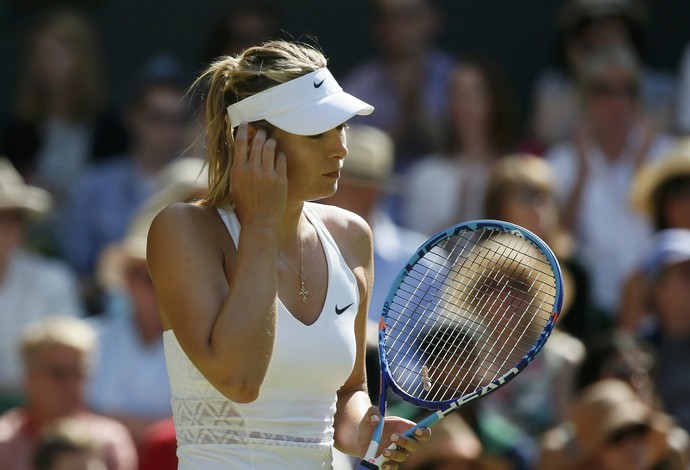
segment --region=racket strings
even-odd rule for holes
[[[398,386],[408,394],[434,401],[452,399],[487,385],[511,369],[528,353],[547,324],[555,296],[554,274],[548,261],[533,245],[520,237],[500,232],[485,231],[478,236],[475,232],[463,233],[449,239],[423,256],[412,268],[391,303],[386,322],[387,332],[385,346],[391,375]]]

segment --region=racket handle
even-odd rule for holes
[[[356,468],[355,470],[379,470],[380,468],[377,464],[369,462],[363,460],[360,463]]]
[[[374,439],[370,444],[365,454],[364,459],[360,463],[356,470],[373,469],[378,470],[380,466],[378,466],[373,463],[379,444],[378,440]],[[380,436],[377,437],[380,439]]]

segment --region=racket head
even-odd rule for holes
[[[563,303],[563,286],[560,266],[551,249],[538,237],[523,227],[503,221],[484,219],[457,224],[434,235],[418,249],[401,270],[388,293],[379,322],[379,349],[382,386],[388,386],[403,399],[418,406],[430,409],[456,407],[485,395],[511,380],[530,363],[543,347],[555,325]]]

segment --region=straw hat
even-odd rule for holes
[[[684,138],[678,142],[668,155],[661,159],[642,167],[635,177],[631,186],[630,197],[630,201],[632,205],[637,211],[650,217],[653,217],[655,213],[654,200],[655,194],[662,184],[671,179],[677,177],[686,176],[690,178],[690,138]]]
[[[394,144],[389,135],[383,131],[373,127],[360,125],[351,125],[346,131],[348,152],[342,171],[342,176],[348,182],[363,185],[380,186],[383,182],[384,186],[389,185],[392,174],[394,163]]]
[[[155,182],[156,192],[142,204],[141,208],[136,212],[130,223],[124,240],[105,248],[100,256],[97,272],[97,277],[100,284],[108,289],[121,290],[123,286],[122,274],[126,260],[145,260],[148,231],[155,217],[161,209],[175,202],[185,202],[198,196],[208,190],[207,171],[204,160],[193,157],[181,157],[163,168],[157,176]]]
[[[572,405],[567,422],[547,431],[542,442],[542,463],[539,468],[570,468],[584,463],[591,459],[606,441],[618,431],[635,426],[649,426],[649,431],[645,438],[645,444],[648,448],[650,461],[659,461],[669,449],[666,439],[670,423],[665,420],[663,416],[642,403],[630,386],[624,382],[616,379],[603,379],[583,390]]]
[[[0,210],[5,209],[19,209],[33,215],[41,215],[48,211],[52,205],[52,196],[46,191],[40,188],[32,186],[26,184],[24,180],[8,159],[0,156]]]

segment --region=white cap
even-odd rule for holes
[[[658,274],[662,269],[668,266],[685,262],[690,260],[690,229],[675,228],[663,230],[653,236],[648,247],[643,267],[645,272],[648,277],[652,278]]]
[[[263,120],[287,132],[299,135],[316,135],[334,128],[356,115],[367,115],[374,111],[374,107],[344,91],[326,67],[268,89],[244,99],[227,107],[227,111],[233,128],[244,122],[252,122]]]

